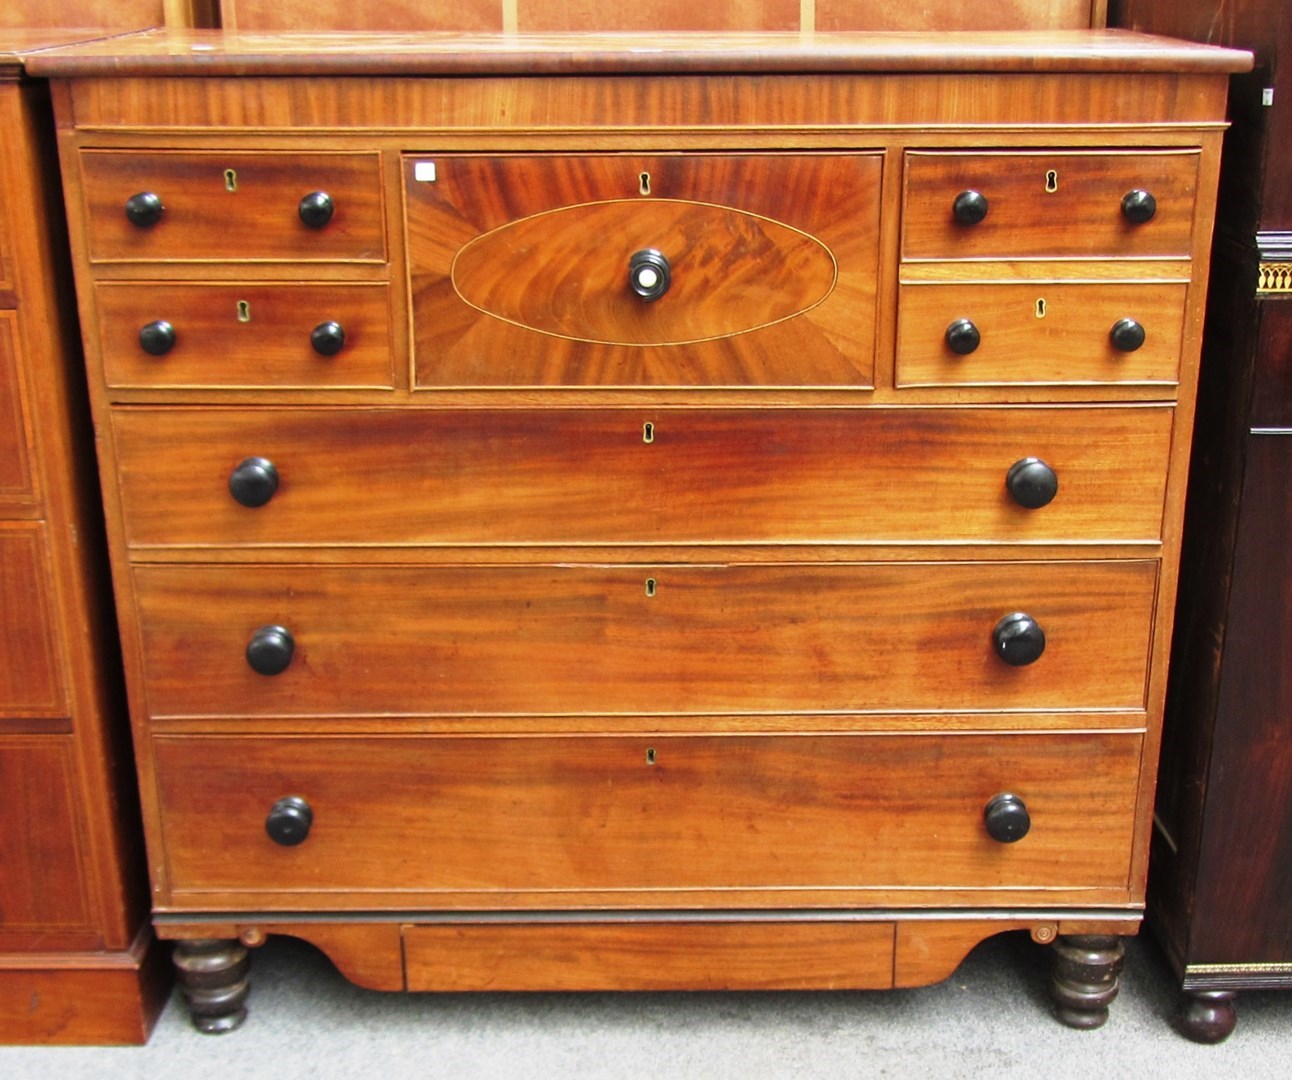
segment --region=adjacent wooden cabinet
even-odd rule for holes
[[[248,947],[283,933],[313,941],[356,983],[379,989],[887,988],[944,979],[984,936],[1019,927],[1056,946],[1055,1001],[1066,1024],[1098,1027],[1116,993],[1121,939],[1140,924],[1227,75],[1250,64],[1246,53],[1091,30],[1026,35],[696,35],[606,36],[151,34],[40,55],[31,68],[52,79],[160,935],[170,939],[200,1028],[227,1031],[244,1016]]]
[[[1149,895],[1151,921],[1187,994],[1181,1027],[1194,1039],[1213,1042],[1227,1036],[1236,1024],[1235,995],[1245,988],[1292,986],[1292,731],[1292,658],[1287,639],[1292,620],[1292,569],[1286,549],[1292,518],[1288,496],[1292,467],[1292,163],[1286,150],[1292,133],[1292,83],[1284,77],[1292,58],[1292,14],[1278,0],[1252,0],[1222,5],[1184,0],[1124,0],[1111,5],[1113,19],[1123,25],[1255,50],[1257,69],[1234,80],[1233,125],[1226,142],[1214,259],[1216,270],[1208,311],[1195,451],[1186,518],[1186,533]]]
[[[127,714],[110,590],[83,368],[76,327],[47,88],[21,77],[20,54],[67,40],[67,34],[0,32],[0,356],[0,1043],[139,1043],[147,1037],[170,982],[148,922],[148,895]]]

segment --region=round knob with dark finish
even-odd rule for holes
[[[671,266],[666,256],[656,249],[650,248],[637,251],[629,259],[629,286],[634,293],[645,301],[655,301],[666,293],[671,283]]]
[[[257,628],[246,648],[246,659],[251,668],[261,675],[273,676],[284,672],[290,664],[294,653],[294,639],[288,628],[278,625],[270,625]]]
[[[277,800],[271,808],[265,823],[266,831],[273,842],[283,846],[295,846],[304,842],[308,837],[312,824],[312,809],[304,799],[296,796],[287,796]]]
[[[242,460],[230,474],[228,484],[230,493],[237,503],[249,508],[257,508],[267,504],[277,491],[279,484],[278,470],[271,460],[261,457],[249,457]]]
[[[1024,838],[1030,830],[1030,816],[1022,799],[1015,795],[1007,793],[1001,793],[991,797],[984,810],[984,824],[990,837],[1000,843],[1014,843]]]
[[[1143,224],[1149,221],[1156,215],[1156,201],[1154,196],[1148,191],[1141,189],[1133,189],[1122,198],[1121,209],[1126,220],[1132,224]]]
[[[1017,504],[1027,509],[1038,509],[1050,503],[1058,492],[1058,478],[1055,470],[1039,458],[1025,457],[1015,462],[1007,472],[1005,484],[1010,494]]]
[[[1144,327],[1135,320],[1130,318],[1122,318],[1113,325],[1110,332],[1110,339],[1114,347],[1120,352],[1132,352],[1137,350],[1145,343],[1146,334]]]
[[[973,322],[968,319],[962,318],[954,321],[948,326],[945,335],[946,342],[951,351],[959,355],[969,355],[977,349],[981,340],[980,332]]]
[[[1044,651],[1046,644],[1045,635],[1037,620],[1022,612],[1015,612],[1001,618],[993,630],[993,641],[997,654],[1004,662],[1013,666],[1026,666],[1038,660]]]
[[[958,193],[953,202],[952,210],[955,221],[960,225],[971,226],[980,223],[987,215],[989,206],[987,198],[978,191],[968,190]]]
[[[148,354],[159,357],[169,353],[176,343],[176,332],[172,324],[165,320],[156,320],[147,324],[140,329],[138,338],[141,348]]]
[[[340,352],[344,346],[346,338],[344,329],[338,322],[330,320],[317,325],[312,331],[310,337],[311,344],[315,352],[323,356],[333,356]]]
[[[335,210],[335,205],[331,197],[325,192],[317,191],[305,195],[300,201],[298,210],[301,221],[310,228],[320,229],[329,224],[333,217]]]
[[[152,192],[140,192],[130,197],[125,204],[125,214],[130,223],[139,228],[148,228],[154,226],[161,218],[164,212],[164,206],[160,197]]]

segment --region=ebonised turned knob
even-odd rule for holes
[[[268,814],[265,825],[268,835],[274,842],[283,846],[295,846],[304,842],[308,837],[312,823],[312,809],[304,799],[296,796],[287,796],[277,800]]]
[[[1114,347],[1120,352],[1132,352],[1138,350],[1144,343],[1146,339],[1146,333],[1144,327],[1135,320],[1130,318],[1122,318],[1113,325],[1110,332],[1110,339]]]
[[[275,625],[259,627],[254,633],[246,649],[246,660],[253,670],[262,675],[273,676],[282,673],[291,663],[294,651],[294,638],[286,627]]]
[[[1133,224],[1143,224],[1149,221],[1156,215],[1156,200],[1150,192],[1140,189],[1133,189],[1122,198],[1121,209],[1123,214],[1127,221]]]
[[[954,199],[952,209],[954,219],[958,224],[968,226],[976,225],[986,217],[988,212],[988,199],[979,192],[972,190],[967,190],[959,193]]]
[[[174,347],[176,340],[176,332],[172,324],[165,320],[156,320],[147,324],[140,329],[138,338],[141,348],[148,354],[159,357],[165,355]]]
[[[339,322],[329,320],[318,325],[312,330],[310,338],[311,344],[315,352],[323,356],[333,356],[340,352],[345,343],[345,331]]]
[[[1044,651],[1046,643],[1045,635],[1037,620],[1022,612],[1015,612],[1001,618],[993,630],[993,641],[997,654],[1004,662],[1013,666],[1026,666],[1038,660]]]
[[[1005,484],[1010,494],[1017,504],[1028,509],[1038,509],[1053,501],[1058,489],[1058,478],[1055,470],[1039,458],[1025,457],[1015,462],[1007,472]]]
[[[959,355],[969,355],[977,349],[981,340],[980,332],[973,322],[968,319],[961,318],[954,321],[948,326],[945,335],[946,342],[951,351]]]
[[[139,228],[148,228],[156,224],[162,217],[164,208],[161,198],[153,192],[141,192],[130,197],[125,204],[125,214],[130,223]]]
[[[237,502],[246,507],[255,508],[265,505],[275,494],[279,485],[279,473],[273,462],[263,457],[249,457],[242,460],[231,472],[228,483],[230,493]]]
[[[310,228],[320,229],[326,226],[332,219],[335,209],[333,199],[325,192],[317,191],[305,195],[300,201],[298,210],[301,221]]]
[[[1023,801],[1013,794],[1003,793],[991,797],[984,810],[984,822],[986,830],[993,840],[1002,843],[1014,843],[1024,838],[1030,829],[1030,816]]]
[[[629,259],[629,287],[638,296],[646,301],[655,301],[666,293],[671,283],[671,266],[666,256],[656,249],[650,248],[637,251]]]

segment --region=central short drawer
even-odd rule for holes
[[[149,709],[155,717],[368,715],[766,713],[806,711],[1143,708],[1158,566],[1146,561],[687,566],[139,566],[133,570]],[[998,656],[1002,634],[1006,650],[1020,632],[1040,648],[1032,662],[1016,666]]]
[[[119,407],[112,413],[128,542],[134,547],[371,544],[583,544],[938,541],[1157,541],[1160,535],[1173,412],[1169,407],[1002,408],[415,410],[331,409],[160,409]],[[1019,487],[1026,477],[1040,477],[1041,489]]]
[[[996,735],[521,737],[161,737],[153,742],[169,879],[175,891],[480,891],[670,890],[888,887],[993,888],[1126,887],[1142,742],[1138,733]],[[994,840],[985,826],[985,808],[999,795],[1013,795],[1029,819],[1027,834],[1013,843]],[[284,847],[270,833],[300,841]]]

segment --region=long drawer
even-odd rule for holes
[[[400,891],[612,890],[783,889],[802,887],[1125,887],[1142,738],[1133,732],[1061,735],[821,736],[459,737],[160,737],[154,743],[169,876],[176,891],[290,892],[295,890]],[[984,823],[985,807],[1002,793],[1016,796],[1031,822],[1025,837],[1009,844],[992,839]],[[299,841],[304,814],[310,821],[303,841],[287,846],[271,839],[270,827]]]
[[[403,714],[631,714],[972,709],[1143,708],[1157,570],[1156,560],[1113,562],[1027,562],[710,566],[137,566],[134,573],[149,708],[155,717],[216,715],[272,717]],[[1022,625],[1012,614],[1030,618],[1045,639],[1039,657],[1018,667],[998,656],[998,635],[1007,642]]]
[[[752,410],[658,409],[451,410],[117,408],[113,417],[128,541],[133,545],[484,544],[925,541],[1154,541],[1160,536],[1172,409],[1141,407]],[[1050,469],[1058,491],[1045,506],[1023,506],[1006,481]]]

